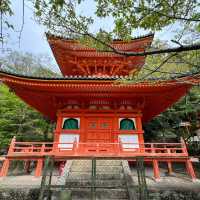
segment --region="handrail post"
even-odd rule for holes
[[[52,153],[52,155],[56,155],[55,154],[57,150],[58,145],[57,142],[53,142]]]
[[[34,152],[34,148],[32,143],[31,148],[31,152],[33,153]],[[37,150],[36,151],[37,153]]]
[[[183,152],[185,154],[188,156],[187,147],[185,142],[182,136],[180,139]]]
[[[119,155],[122,151],[123,153],[123,146],[121,145],[123,145],[120,138],[119,139]]]
[[[13,153],[14,152],[14,148],[16,140],[16,136],[14,136],[11,141],[10,148],[9,146],[8,154]]]
[[[151,153],[155,153],[154,144],[155,143],[151,143]]]
[[[41,154],[43,155],[45,152],[45,143],[43,143],[41,149]]]
[[[77,152],[77,139],[75,137],[73,144],[73,153],[76,154]]]
[[[145,153],[145,143],[139,143],[139,153]]]

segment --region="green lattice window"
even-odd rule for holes
[[[135,125],[133,120],[129,119],[122,119],[120,122],[120,130],[135,130]]]
[[[78,120],[73,118],[70,118],[65,120],[63,125],[63,129],[79,129]]]

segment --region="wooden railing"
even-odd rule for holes
[[[32,142],[17,142],[13,138],[9,149],[8,156],[43,156],[45,155],[64,156],[111,156],[121,157],[126,156],[166,156],[188,156],[187,149],[185,144],[183,140],[179,143],[143,143],[145,144],[124,143],[120,142],[116,143],[84,143],[75,141],[70,143],[61,143],[53,142],[55,143]]]

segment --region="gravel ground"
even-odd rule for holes
[[[145,166],[145,172],[148,189],[155,190],[173,190],[184,191],[188,190],[189,191],[200,192],[200,163],[194,164],[195,171],[197,176],[197,180],[193,183],[190,177],[186,172],[186,170],[184,164],[180,163],[173,164],[173,174],[171,175],[168,174],[166,165],[162,164],[160,164],[160,175],[161,177],[159,181],[155,181],[153,175],[153,170],[151,165],[149,165]],[[137,184],[137,174],[136,167],[132,165],[131,170],[133,179],[136,184]]]
[[[167,190],[165,189],[174,190],[185,190],[196,191],[200,192],[200,173],[196,173],[198,178],[196,182],[192,182],[190,177],[186,174],[184,166],[179,164],[174,166],[173,167],[174,171],[173,175],[169,176],[166,172],[167,172],[166,166],[161,166],[160,169],[161,179],[157,182],[154,180],[152,166],[145,166],[146,181],[147,183],[148,188],[154,190]],[[41,179],[42,178],[38,178],[34,177],[34,172],[32,172],[31,175],[20,175],[14,176],[10,175],[6,177],[1,177],[0,180],[0,188],[36,188],[40,187]],[[132,166],[131,168],[133,180],[137,185],[137,174],[135,166]],[[58,176],[53,176],[52,181],[53,184],[56,184],[58,181]],[[200,172],[200,170],[199,163],[195,168]],[[57,171],[55,171],[54,175],[58,175]]]
[[[13,176],[1,177],[0,180],[0,189],[3,188],[39,188],[41,183],[41,178],[37,178],[31,175],[21,175],[19,176]],[[52,179],[52,184],[56,184],[57,182],[57,176],[53,176]]]

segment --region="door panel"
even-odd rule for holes
[[[87,118],[86,129],[86,136],[87,134],[86,141],[89,142],[100,142],[105,143],[112,142],[111,139],[111,132],[113,127],[112,122],[112,118],[104,118],[97,117],[93,118]]]

